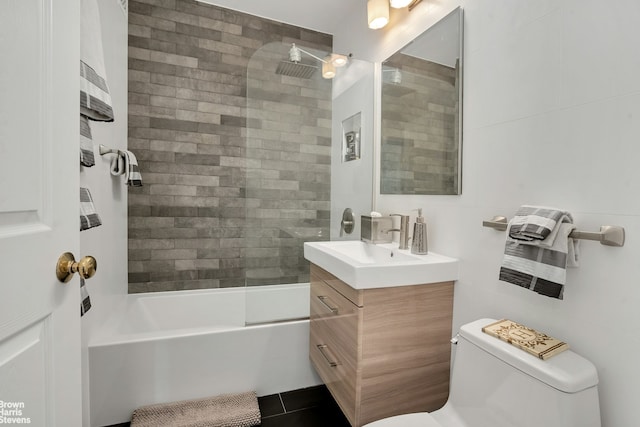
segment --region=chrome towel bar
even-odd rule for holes
[[[625,238],[625,228],[618,226],[601,226],[599,232],[590,232],[575,230],[570,233],[569,237],[577,239],[599,241],[602,245],[620,247],[624,246]],[[482,225],[485,227],[493,228],[500,231],[506,231],[508,223],[507,217],[502,216],[497,216],[487,221],[483,221]]]

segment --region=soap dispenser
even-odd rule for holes
[[[415,222],[414,227],[412,240],[411,253],[420,255],[424,255],[428,253],[427,234],[427,225],[423,216],[422,215],[422,209],[418,209],[418,215]]]

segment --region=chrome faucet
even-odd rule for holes
[[[385,231],[389,232],[394,231],[399,231],[400,234],[399,239],[399,249],[404,250],[409,248],[408,242],[409,242],[409,215],[394,214],[389,215],[392,216],[400,216],[400,229],[390,229]]]

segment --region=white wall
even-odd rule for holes
[[[464,8],[465,34],[463,183],[461,196],[379,196],[376,209],[387,213],[423,207],[429,224],[431,250],[460,258],[461,273],[455,289],[454,328],[479,317],[511,318],[567,341],[574,350],[594,362],[599,371],[602,420],[605,427],[637,426],[637,397],[640,393],[640,364],[636,363],[640,340],[636,332],[640,321],[640,262],[640,198],[640,144],[640,58],[637,54],[637,41],[640,37],[640,4],[634,0],[597,1],[593,0],[550,0],[533,2],[524,0],[428,0],[384,32],[374,32],[353,24],[334,37],[336,51],[351,51],[360,59],[380,61],[460,3]],[[504,244],[504,234],[481,226],[482,221],[498,214],[510,216],[523,203],[563,207],[572,212],[579,229],[596,231],[600,225],[624,225],[628,240],[623,248],[606,247],[590,241],[581,242],[581,268],[569,271],[563,301],[548,298],[497,280]]]
[[[347,69],[339,69],[333,84],[331,174],[331,215],[330,234],[331,240],[359,240],[360,232],[360,215],[370,213],[372,206],[371,202],[373,195],[374,117],[374,63],[355,59],[351,61]],[[361,113],[361,144],[360,159],[344,162],[342,149],[343,135],[342,122],[358,113]],[[354,216],[354,227],[352,233],[340,236],[342,215],[345,208],[351,208]]]
[[[92,307],[81,319],[82,331],[83,425],[89,426],[89,406],[88,343],[95,331],[102,326],[114,305],[127,294],[127,190],[122,177],[111,177],[109,170],[109,163],[111,156],[99,157],[97,146],[101,143],[112,148],[127,149],[127,19],[116,0],[99,0],[107,80],[112,98],[115,117],[114,122],[106,123],[90,122],[95,147],[96,165],[90,168],[81,168],[80,179],[81,185],[90,189],[96,209],[102,220],[102,225],[80,233],[81,255],[93,255],[97,260],[98,267],[95,276],[85,283],[91,299]]]

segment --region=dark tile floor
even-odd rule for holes
[[[258,398],[262,417],[261,427],[351,427],[328,391],[325,386],[317,386]]]
[[[325,385],[291,391],[260,397],[258,399],[262,420],[261,427],[350,427],[350,425],[335,402]],[[129,423],[124,423],[109,427],[129,427]]]

